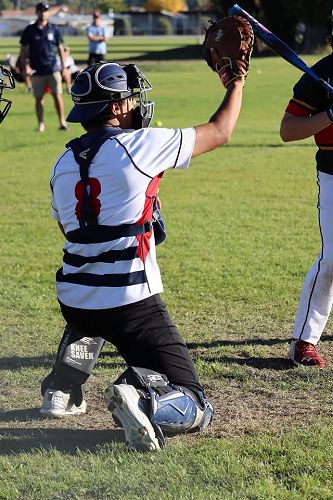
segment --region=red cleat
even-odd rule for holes
[[[288,354],[288,356],[291,360],[295,366],[301,365],[308,366],[316,366],[320,368],[324,368],[326,363],[322,357],[318,353],[315,346],[311,343],[300,340],[292,340]]]

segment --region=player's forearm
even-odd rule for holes
[[[332,123],[328,116],[327,112],[324,111],[311,116],[296,116],[286,112],[282,120],[280,128],[280,133],[281,139],[285,142],[300,140],[310,137],[331,125]]]
[[[236,125],[240,112],[242,101],[243,88],[244,84],[243,80],[235,80],[228,85],[225,97],[222,103],[210,119],[209,122],[214,125],[218,134],[225,137],[227,141],[230,140],[233,131]]]
[[[241,108],[243,88],[243,81],[239,80],[231,82],[228,86],[227,91],[222,103],[207,124],[200,125],[195,127],[196,133],[196,140],[193,153],[193,157],[212,150],[228,142],[231,138],[231,136],[237,122]]]

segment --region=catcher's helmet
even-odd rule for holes
[[[15,88],[15,82],[13,77],[10,71],[0,65],[0,123],[2,122],[8,113],[12,103],[13,102],[2,97],[3,90],[7,88],[7,89],[11,89]]]
[[[87,68],[80,73],[75,80],[71,88],[71,95],[74,105],[67,118],[68,122],[86,122],[98,116],[107,118],[108,114],[106,108],[111,101],[119,101],[130,97],[137,96],[138,100],[138,105],[135,109],[134,114],[134,128],[148,127],[153,115],[154,103],[147,100],[146,92],[152,89],[151,85],[139,69],[133,64],[122,66],[117,63],[109,62],[106,63],[98,63]]]

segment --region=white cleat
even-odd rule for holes
[[[67,416],[71,416],[86,413],[86,403],[87,402],[83,401],[80,406],[76,406],[70,399],[70,393],[64,392],[57,390],[47,389],[44,395],[42,406],[40,411],[41,415],[53,418],[61,418]]]
[[[153,427],[150,421],[144,412],[140,408],[139,401],[140,397],[134,386],[125,384],[119,384],[115,385],[111,385],[106,389],[104,397],[108,409],[116,420],[120,422],[124,430],[126,441],[130,448],[140,451],[150,451],[159,450],[160,446]]]

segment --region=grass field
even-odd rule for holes
[[[122,442],[122,432],[114,428],[103,404],[103,390],[125,367],[111,345],[106,347],[86,387],[87,415],[63,421],[44,420],[39,417],[39,383],[49,370],[64,326],[55,298],[54,275],[61,262],[63,240],[50,216],[49,177],[52,164],[69,139],[82,133],[77,125],[69,133],[59,132],[50,96],[46,98],[46,133],[37,135],[32,98],[20,84],[12,93],[13,109],[1,127],[0,221],[2,230],[0,287],[1,291],[0,422],[0,499],[142,499],[285,499],[331,499],[333,495],[332,457],[333,451],[332,398],[333,358],[332,321],[328,324],[319,348],[329,364],[326,370],[293,369],[286,358],[295,313],[304,275],[320,248],[317,228],[315,150],[311,139],[284,146],[279,137],[279,123],[299,72],[277,57],[254,59],[246,86],[242,112],[230,144],[194,160],[189,171],[166,173],[160,192],[169,238],[157,251],[165,287],[164,300],[188,344],[207,393],[217,410],[212,427],[200,435],[181,436],[168,440],[166,449],[157,454],[138,454],[127,450]],[[196,125],[205,121],[212,115],[225,92],[202,60],[184,59],[154,62],[150,56],[139,64],[154,85],[155,117],[167,127]],[[126,45],[126,57],[140,48],[138,39],[113,42]],[[1,40],[0,58],[14,46],[18,40]],[[182,40],[169,39],[162,50],[181,49]],[[65,94],[66,110],[70,109],[70,98]],[[304,58],[310,65],[316,58],[308,56]],[[85,49],[81,39],[76,51]],[[153,40],[147,48],[156,48]]]
[[[135,58],[136,60],[159,59],[167,60],[178,59],[188,59],[201,58],[201,49],[202,37],[198,36],[181,36],[177,37],[173,36],[131,37],[113,37],[108,43],[108,60],[126,60]],[[77,63],[81,65],[85,65],[87,60],[87,40],[83,37],[66,37],[63,42],[70,47],[72,55]],[[14,37],[0,39],[0,63],[4,64],[7,53],[16,54],[20,51],[19,38]]]

